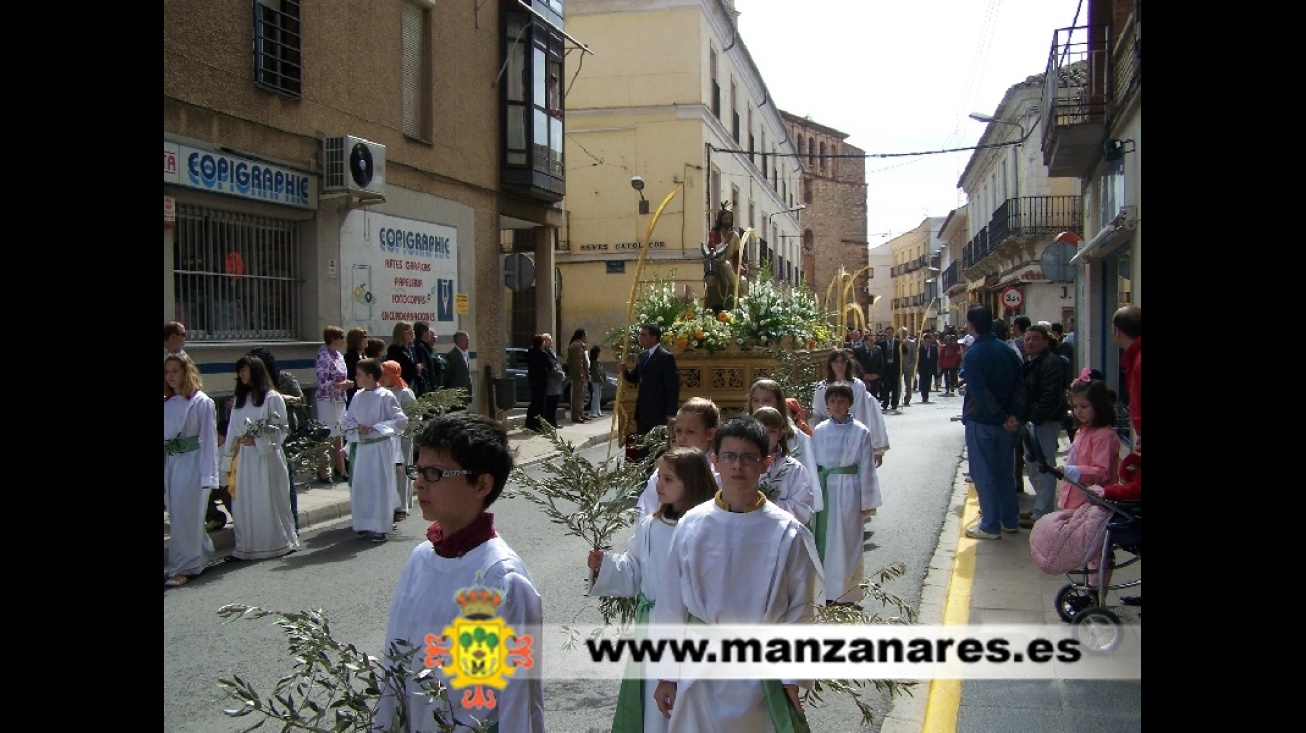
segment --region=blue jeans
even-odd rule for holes
[[[981,513],[980,530],[992,534],[999,534],[1002,528],[1017,529],[1019,508],[1015,491],[1014,468],[1015,433],[1007,431],[1003,426],[968,423],[964,427],[971,480],[975,483]]]
[[[595,381],[591,380],[589,383],[591,392],[591,400],[589,412],[589,416],[597,417],[602,416],[601,409],[602,392],[603,382]]]
[[[1028,464],[1027,472],[1031,484],[1035,491],[1035,497],[1032,508],[1032,517],[1035,521],[1046,514],[1056,511],[1057,480],[1053,474],[1041,472],[1035,464]],[[1027,424],[1027,429],[1040,448],[1044,459],[1049,466],[1056,466],[1058,442],[1061,427],[1060,421],[1053,420],[1037,424],[1031,422]]]

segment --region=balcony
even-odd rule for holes
[[[954,261],[942,272],[942,291],[949,296],[954,294],[953,289],[958,287],[963,291],[966,284],[965,280],[961,275],[961,261]]]
[[[1055,31],[1044,81],[1042,100],[1043,120],[1042,152],[1049,177],[1085,177],[1101,155],[1101,144],[1106,135],[1106,125],[1114,88],[1112,81],[1110,25],[1095,25],[1059,29]]]
[[[1131,15],[1117,33],[1111,25],[1096,25],[1062,29],[1055,32],[1044,85],[1042,108],[1044,112],[1042,149],[1049,176],[1085,177],[1101,157],[1101,141],[1110,136],[1119,115],[1130,104],[1141,87],[1141,33],[1137,15]]]
[[[1045,196],[1041,197],[1025,197],[1006,200],[996,209],[988,224],[966,245],[963,260],[963,270],[971,270],[995,252],[1000,256],[1016,255],[1022,245],[1031,245],[1050,240],[1063,231],[1083,232],[1082,196]],[[1032,258],[1034,252],[1030,251],[1026,256]]]

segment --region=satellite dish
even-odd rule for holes
[[[1052,282],[1072,282],[1076,280],[1078,269],[1070,264],[1070,260],[1077,253],[1077,247],[1072,243],[1065,241],[1056,241],[1046,246],[1040,257],[1040,266],[1042,274]]]

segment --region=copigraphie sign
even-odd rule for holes
[[[397,322],[427,321],[438,336],[452,337],[455,308],[454,294],[457,290],[457,229],[449,226],[355,209],[345,216],[340,228],[342,313],[345,327],[362,326],[372,333],[388,336]]]

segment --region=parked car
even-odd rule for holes
[[[528,405],[530,401],[530,391],[527,375],[527,349],[518,347],[507,347],[505,351],[505,375],[514,380],[516,401],[518,406]],[[600,406],[606,408],[615,401],[618,375],[612,371],[605,370],[606,379],[602,390]],[[564,380],[561,406],[569,404],[571,387],[570,380]],[[587,391],[586,407],[590,400],[588,394],[589,387],[588,382],[585,387]]]

